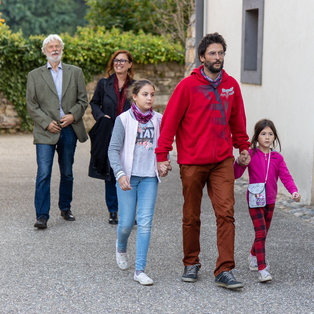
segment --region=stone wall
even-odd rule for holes
[[[164,63],[155,65],[151,64],[141,65],[143,64],[134,64],[135,79],[137,80],[143,78],[151,80],[156,85],[156,95],[154,108],[158,111],[163,111],[175,87],[184,76],[184,66],[174,62],[172,63]],[[0,91],[0,134],[7,133],[14,133],[20,130],[20,121],[13,105],[5,98]],[[91,100],[98,81],[104,74],[99,75],[95,76],[93,81],[87,84],[88,99]],[[87,131],[91,128],[95,122],[91,114],[91,109],[89,105],[83,118]]]
[[[188,76],[196,66],[195,44],[196,30],[196,28],[195,13],[193,13],[190,18],[189,25],[188,25],[186,42],[185,47],[186,52],[185,55],[185,72],[184,77]]]
[[[154,108],[157,111],[163,112],[174,89],[179,82],[184,76],[184,72],[185,66],[177,63],[163,63],[158,65],[150,64],[143,65],[141,64],[135,64],[134,67],[135,76],[134,77],[135,80],[144,79],[148,79],[153,82],[156,87],[156,92]],[[93,81],[87,84],[87,90],[89,102],[90,102],[97,84],[98,80],[103,77],[104,73],[95,77]],[[89,105],[83,118],[87,131],[91,128],[95,122],[91,114],[91,109]]]
[[[2,92],[0,92],[0,134],[7,133],[16,133],[20,128],[21,122],[15,109],[14,105],[6,99]]]

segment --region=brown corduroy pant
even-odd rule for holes
[[[182,227],[183,229],[183,247],[184,255],[183,262],[185,266],[190,265],[199,264],[200,240],[200,229],[201,223],[200,219],[202,195],[204,186],[207,185],[207,191],[212,203],[215,212],[217,229],[217,240],[218,256],[214,273],[215,277],[223,271],[229,271],[235,267],[234,256],[234,241],[235,237],[234,214],[234,181],[233,158],[228,158],[222,162],[205,165],[180,165],[180,174],[182,182],[183,194],[184,198]]]

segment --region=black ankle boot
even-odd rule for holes
[[[111,212],[110,215],[109,220],[109,224],[118,224],[118,221],[117,212]]]

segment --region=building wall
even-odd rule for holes
[[[303,0],[301,6],[298,1],[290,0],[278,0],[274,1],[264,0],[264,28],[263,51],[262,85],[240,84],[242,90],[246,111],[248,132],[251,137],[255,122],[262,118],[268,118],[274,121],[279,134],[282,146],[282,153],[299,189],[302,196],[302,200],[306,203],[314,202],[314,99],[311,93],[314,85],[314,61],[313,57],[314,45],[314,20],[312,14],[314,10],[314,0]],[[206,34],[217,31],[225,37],[228,46],[225,61],[225,70],[240,82],[242,26],[242,0],[208,0],[205,15]],[[280,184],[280,191],[284,192],[284,187]]]

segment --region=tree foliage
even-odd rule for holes
[[[174,40],[179,40],[184,44],[186,31],[192,9],[194,4],[194,0],[157,0],[153,1],[141,0],[86,0],[86,3],[89,8],[87,12],[86,18],[92,26],[104,26],[108,29],[115,27],[125,31],[132,31],[137,32],[142,29],[145,33],[160,34],[170,34]]]
[[[185,45],[186,33],[191,15],[195,8],[195,4],[194,0],[160,0],[154,2],[154,10],[156,15],[161,18],[158,20],[151,20],[156,33],[163,35],[168,34],[175,40],[180,40],[183,45]]]
[[[15,32],[19,31],[21,29],[25,37],[31,35],[55,33],[67,32],[71,34],[74,34],[78,25],[83,25],[87,23],[84,19],[86,11],[85,0],[6,0],[2,0],[1,10],[7,25]]]
[[[153,5],[152,1],[142,0],[117,0],[113,1],[109,0],[87,0],[86,3],[89,8],[86,17],[92,26],[104,26],[108,29],[115,27],[125,31],[139,31],[140,29],[146,32],[154,33],[151,22],[151,17],[153,9]],[[154,15],[152,18],[155,19]]]
[[[0,25],[1,25],[6,21],[2,18],[2,14],[0,11]],[[1,0],[0,1],[0,6],[1,4]]]

